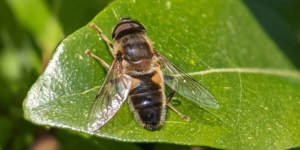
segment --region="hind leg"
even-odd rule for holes
[[[168,107],[181,117],[186,121],[189,121],[190,119],[190,117],[186,116],[181,113],[176,109],[175,108],[174,106],[169,103],[169,102],[174,95],[175,93],[176,81],[176,77],[172,76],[164,76],[164,80],[172,80],[174,81],[172,86],[172,90],[169,94],[166,99],[167,105]]]

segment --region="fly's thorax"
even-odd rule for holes
[[[132,70],[142,71],[146,71],[150,69],[152,65],[152,62],[154,53],[151,41],[149,39],[144,33],[137,33],[135,34],[129,34],[115,41],[115,48],[123,54],[122,59],[123,57],[124,62],[126,62],[128,66],[132,68]]]

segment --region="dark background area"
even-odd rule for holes
[[[116,149],[119,145],[119,148],[156,149],[211,149],[206,147],[192,147],[167,144],[142,144],[126,143],[92,137],[72,131],[39,126],[25,120],[23,116],[22,103],[26,96],[27,92],[43,71],[51,57],[56,47],[62,39],[88,23],[103,9],[113,1],[109,0],[89,0],[91,1],[77,0],[70,1],[64,0],[0,0],[0,107],[0,150],[43,149],[52,150],[60,148],[65,149]],[[297,68],[300,68],[300,0],[244,0],[243,2],[256,19],[263,29]]]
[[[261,26],[274,42],[298,69],[300,68],[300,8],[300,1],[296,0],[265,0],[261,1],[257,0],[244,0],[244,2],[248,8],[250,10]]]

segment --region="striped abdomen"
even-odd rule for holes
[[[133,112],[136,119],[143,127],[149,130],[154,130],[160,127],[164,121],[166,112],[165,107],[166,104],[165,99],[163,83],[163,80],[161,75],[160,70],[156,71],[153,71],[152,73],[140,75],[139,76],[131,75],[134,81],[135,79],[136,83],[137,84],[133,84],[133,88],[131,90],[129,94],[128,101],[130,107]]]

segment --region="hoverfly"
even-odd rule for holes
[[[202,85],[181,69],[155,50],[150,39],[146,35],[146,29],[140,22],[131,20],[130,18],[121,18],[121,21],[113,28],[112,37],[114,43],[110,42],[101,29],[93,23],[90,25],[96,29],[107,43],[111,53],[115,56],[111,66],[88,50],[86,50],[86,54],[98,60],[105,67],[109,69],[105,79],[90,108],[87,120],[88,131],[95,131],[99,129],[114,116],[126,99],[135,118],[141,126],[148,130],[155,130],[160,128],[164,124],[166,113],[166,107],[170,108],[185,120],[189,122],[190,118],[177,111],[169,102],[176,92],[197,104],[216,109],[219,107],[219,104],[212,94]],[[165,85],[170,87],[171,91],[166,92]]]

